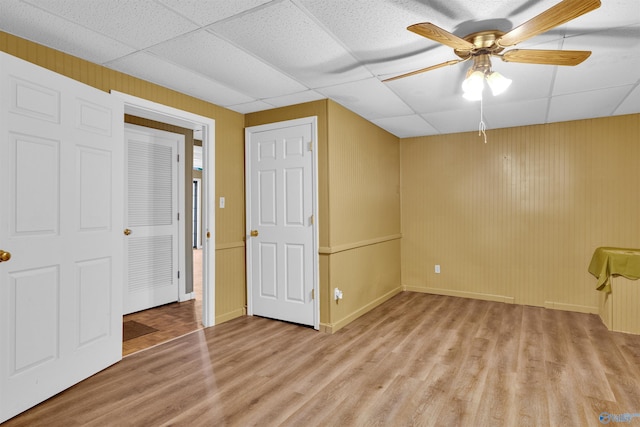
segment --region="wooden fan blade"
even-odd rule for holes
[[[463,39],[431,23],[418,23],[407,27],[408,30],[417,34],[458,50],[470,50],[475,48],[474,44]]]
[[[504,62],[511,62],[535,64],[553,65],[574,66],[579,64],[585,60],[591,55],[590,51],[555,50],[525,50],[515,49],[506,52],[500,56]]]
[[[407,77],[422,73],[443,67],[453,65],[466,61],[468,59],[461,59],[459,60],[452,60],[432,66],[424,68],[407,73],[397,76],[383,80],[381,82],[387,82]]]
[[[564,0],[543,12],[535,17],[498,38],[495,43],[501,47],[507,47],[515,45],[525,40],[563,24],[593,10],[598,8],[601,4],[600,0]]]

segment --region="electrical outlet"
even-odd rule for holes
[[[220,197],[219,200],[219,207],[222,208],[220,209],[225,208],[225,197]]]
[[[441,270],[440,271],[440,266],[441,265],[437,264],[435,266],[435,272],[436,274],[440,274]]]
[[[334,291],[334,299],[337,301],[342,299],[343,297],[343,290],[342,292],[339,288],[335,288]]]

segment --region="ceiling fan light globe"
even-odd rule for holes
[[[470,101],[480,101],[482,98],[482,90],[477,90],[475,91],[467,91],[463,93],[463,98],[464,98]]]
[[[489,74],[486,78],[488,84],[491,89],[494,96],[500,95],[501,93],[505,92],[512,82],[512,80],[505,77],[499,73],[494,71]]]
[[[481,93],[484,87],[484,74],[479,71],[474,71],[468,75],[465,79],[462,84],[462,88],[465,94],[468,93],[479,92]]]

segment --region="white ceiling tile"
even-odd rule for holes
[[[140,52],[106,64],[108,67],[122,72],[134,75],[146,80],[221,106],[225,106],[253,101],[251,97],[198,74],[161,59],[149,53]],[[158,74],[156,70],[163,70]]]
[[[268,98],[263,99],[263,101],[273,106],[277,107],[281,107],[299,104],[323,99],[327,99],[324,95],[312,90],[304,91],[278,97]]]
[[[558,67],[554,90],[554,94],[564,94],[582,91],[587,87],[591,90],[624,85],[635,83],[638,79],[640,67],[640,37],[627,37],[615,43],[610,43],[615,37],[615,30],[611,30],[565,39],[563,50],[592,50],[591,56],[582,63],[574,67]],[[640,34],[640,25],[625,29],[630,32]]]
[[[406,29],[409,25],[423,21],[440,22],[440,25],[447,25],[453,21],[431,7],[413,0],[401,0],[397,1],[377,0],[349,2],[342,0],[302,0],[301,3],[333,34],[344,42],[351,52],[376,74],[381,74],[386,72],[378,66],[388,62],[407,61],[406,69],[411,68],[416,61],[425,61],[425,65],[421,65],[417,68],[426,66],[429,51],[440,46],[435,42],[415,34]],[[447,13],[464,17],[464,11],[449,2]],[[392,72],[403,71],[402,64],[400,68],[387,71]],[[443,7],[448,2],[440,2]]]
[[[414,115],[384,118],[372,120],[373,123],[393,134],[400,138],[434,135],[439,133],[436,129],[424,120],[420,115],[414,114]]]
[[[390,116],[402,116],[415,113],[393,93],[387,86],[376,78],[370,78],[370,79],[318,89],[316,90],[349,109],[370,120]]]
[[[636,85],[633,89],[622,102],[618,108],[614,112],[615,115],[632,114],[636,113],[640,113],[640,85]]]
[[[408,104],[410,108],[419,113],[428,113],[446,110],[452,110],[464,108],[466,102],[462,97],[462,93],[461,84],[464,78],[468,65],[463,63],[434,70],[421,74],[385,83],[395,93]]]
[[[32,7],[17,0],[2,0],[0,16],[0,30],[21,37],[87,60],[100,64],[119,57],[132,53],[134,49],[113,39],[104,36],[82,26],[74,24],[40,9]]]
[[[239,113],[246,114],[255,112],[260,111],[269,110],[274,108],[274,106],[268,103],[261,101],[255,101],[241,104],[231,105],[226,108],[228,108]]]
[[[422,114],[422,117],[442,134],[446,134],[460,132],[477,131],[481,120],[480,113],[480,102],[468,103],[469,106],[465,109]]]
[[[558,122],[609,116],[620,105],[624,98],[631,89],[627,85],[615,88],[610,88],[553,97],[550,102],[549,113],[547,120],[549,122]]]
[[[315,21],[290,2],[276,2],[269,6],[214,25],[209,28],[244,49],[252,52],[273,66],[312,88],[333,85],[349,81],[360,80],[372,75],[356,61],[336,40],[321,29]]]
[[[147,50],[159,56],[166,58],[177,64],[194,70],[199,73],[222,83],[233,89],[249,95],[255,98],[267,98],[304,91],[306,87],[269,66],[250,54],[222,40],[218,37],[206,31],[199,31],[158,45]]]
[[[195,24],[155,2],[147,1],[115,0],[91,0],[89,5],[85,4],[80,6],[77,0],[23,0],[29,3],[77,24],[90,28],[102,34],[137,48],[142,49],[187,32],[192,31],[198,28]]]
[[[486,102],[483,108],[487,127],[494,129],[545,123],[548,103],[548,99],[544,98],[543,99],[525,100],[506,103],[494,103]]]
[[[204,26],[211,24],[267,3],[272,0],[209,0],[205,1],[199,0],[156,0],[172,9],[183,16],[186,17],[199,25]]]

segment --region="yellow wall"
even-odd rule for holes
[[[334,331],[401,291],[400,266],[400,154],[399,139],[336,103],[329,101],[328,171],[329,201],[329,240],[327,246],[321,246],[320,251],[327,259],[329,275],[329,295],[330,321],[328,328]],[[337,287],[343,291],[344,299],[338,302],[333,300],[333,289]]]
[[[586,272],[594,249],[600,246],[640,247],[640,167],[640,114],[488,131],[488,143],[484,144],[476,132],[401,140],[402,186],[402,281],[405,289],[489,299],[530,305],[597,313],[600,293],[595,290],[595,278]],[[441,264],[441,274],[434,274],[434,264]]]
[[[226,196],[226,208],[216,210],[216,323],[234,317],[243,313],[246,298],[244,270],[229,267],[244,263],[244,116],[221,107],[121,73],[106,68],[8,34],[0,31],[0,50],[107,92],[112,89],[214,119],[216,123],[216,196]]]
[[[400,291],[400,243],[399,146],[397,138],[332,101],[323,100],[246,115],[246,126],[252,126],[318,115],[318,164],[320,259],[320,320],[322,330],[334,332]],[[332,296],[335,286],[343,290],[344,299],[336,303]]]

